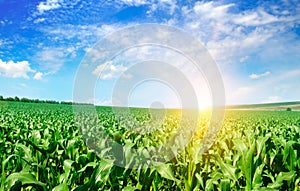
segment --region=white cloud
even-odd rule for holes
[[[296,43],[289,40],[293,35],[291,30],[295,25],[300,23],[300,15],[292,9],[290,10],[289,14],[282,14],[282,11],[273,12],[269,7],[263,5],[255,8],[237,12],[231,11],[236,8],[238,5],[232,3],[220,4],[220,2],[211,1],[209,2],[198,2],[190,9],[184,6],[181,10],[184,20],[183,24],[185,29],[193,35],[198,37],[202,43],[204,43],[216,61],[222,64],[229,64],[242,62],[244,57],[252,55],[259,54],[263,57],[267,49],[271,52],[278,47],[284,46],[284,50],[288,47],[294,47]],[[269,43],[274,40],[273,44]]]
[[[259,79],[259,78],[267,76],[271,74],[271,72],[267,71],[267,72],[260,74],[251,74],[249,77],[252,79]]]
[[[178,7],[176,3],[176,0],[159,0],[159,2],[157,6],[167,10],[169,15],[173,15]]]
[[[40,14],[45,13],[43,12],[51,10],[56,9],[61,7],[61,5],[62,1],[60,0],[46,0],[46,2],[40,2],[37,7],[37,11],[38,10]]]
[[[147,1],[145,0],[119,0],[122,2],[127,5],[132,6],[138,6],[147,4]]]
[[[148,1],[149,6],[147,12],[145,13],[149,16],[153,16],[156,14],[154,13],[162,12],[166,13],[170,15],[177,15],[177,10],[179,10],[180,6],[178,5],[177,4],[178,1],[174,0],[156,0],[158,1],[151,0],[153,1]],[[177,18],[173,17],[170,20],[174,21]]]
[[[130,79],[134,76],[131,74],[123,73],[121,77],[122,78],[126,79]]]
[[[97,76],[101,75],[100,76],[100,79],[107,80],[114,78],[118,76],[123,73],[123,72],[127,70],[127,67],[126,67],[122,65],[113,65],[113,64],[111,61],[97,66],[96,68],[92,73]]]
[[[242,63],[248,60],[249,58],[249,56],[245,56],[239,59],[241,60],[238,60]]]
[[[233,22],[237,24],[239,24],[247,26],[255,26],[268,24],[280,21],[281,20],[277,17],[268,13],[261,9],[259,9],[259,10],[255,12],[251,11],[241,13],[238,17],[234,18],[233,17]]]
[[[29,79],[28,74],[30,72],[36,72],[32,69],[31,69],[29,64],[28,61],[23,61],[17,62],[11,61],[5,62],[0,59],[0,75],[11,78],[24,78]]]
[[[83,48],[81,49],[86,49],[91,47],[95,45],[98,41],[106,35],[113,32],[122,27],[123,26],[121,26],[117,24],[106,25],[108,24],[98,25],[94,24],[86,25],[81,25],[65,24],[63,25],[46,27],[40,28],[41,32],[45,33],[51,38],[55,41],[63,42],[72,40],[74,45],[78,49]]]
[[[53,74],[59,71],[60,69],[67,60],[69,56],[74,57],[74,55],[73,55],[75,50],[71,47],[58,47],[54,48],[50,47],[46,47],[41,50],[42,51],[37,52],[35,56],[34,57],[34,61],[38,63],[40,67],[41,70],[46,70],[49,74]]]
[[[149,7],[151,8],[146,12],[148,14],[146,15],[151,15],[158,9],[158,5],[157,4],[153,4]]]
[[[209,40],[206,44],[209,51],[216,60],[217,62],[226,64],[229,63],[234,63],[239,62],[241,57],[247,57],[247,55],[259,52],[260,48],[265,47],[263,46],[268,46],[267,41],[274,36],[274,32],[271,30],[267,30],[259,28],[253,30],[246,33],[241,33],[236,27],[231,34],[225,34],[225,35],[226,37],[217,39],[215,40]],[[224,35],[223,31],[222,34]]]
[[[42,72],[38,72],[34,75],[33,79],[38,80],[42,80],[43,73]]]
[[[45,18],[39,18],[37,19],[36,19],[33,21],[35,24],[40,23],[45,21]]]
[[[197,2],[193,8],[194,12],[202,17],[213,19],[220,21],[224,20],[224,21],[228,19],[228,12],[229,8],[234,6],[234,4],[218,5],[217,5],[212,1],[208,2]]]

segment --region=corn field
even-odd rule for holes
[[[187,129],[191,122],[186,119],[183,123],[187,128],[180,128],[180,111],[170,109],[161,123],[160,117],[155,118],[149,114],[148,110],[135,108],[129,113],[120,114],[117,118],[113,113],[112,108],[106,107],[98,107],[96,116],[82,114],[79,124],[75,119],[73,110],[71,105],[65,105],[41,103],[22,103],[1,101],[0,106],[0,145],[1,183],[0,190],[51,190],[55,191],[108,190],[122,190],[126,191],[135,190],[219,190],[223,191],[234,190],[300,190],[300,112],[272,111],[243,111],[227,110],[222,128],[210,149],[199,155],[199,150],[209,123],[209,114],[201,116],[196,131],[191,133]],[[169,153],[174,157],[168,158],[158,157],[159,153]],[[185,136],[192,137],[186,146],[182,143]],[[171,149],[167,150],[161,146],[168,142]],[[155,165],[151,165],[148,161],[155,161]],[[97,123],[90,123],[96,119]],[[117,148],[116,144],[122,147]],[[113,151],[118,148],[118,152]]]

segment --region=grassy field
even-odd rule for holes
[[[158,110],[156,117],[146,109],[131,109],[131,113],[126,113],[115,116],[112,109],[108,107],[96,107],[97,115],[91,115],[83,113],[75,120],[71,105],[36,103],[2,102],[0,104],[0,136],[1,190],[129,190],[258,190],[300,190],[300,112],[274,111],[242,111],[228,110],[222,127],[217,138],[211,148],[203,154],[198,154],[209,123],[209,115],[202,114],[195,132],[188,131],[192,122],[187,119],[180,119],[180,110],[169,110],[163,120],[158,116],[162,113]],[[159,158],[161,153],[174,153],[174,158]],[[183,141],[186,136],[193,137],[188,144],[184,146]],[[161,146],[171,142],[169,151]],[[148,161],[157,161],[152,166]],[[177,153],[177,148],[183,148]]]

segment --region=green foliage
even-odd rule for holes
[[[11,97],[8,97],[4,100],[9,101],[15,101],[15,99]]]
[[[3,98],[3,96],[0,96],[0,101],[11,101],[11,102],[13,101],[18,102],[33,103],[44,103],[55,104],[59,104],[60,102],[52,100],[44,100],[34,99],[24,98],[24,97],[20,99],[20,98],[16,96],[13,98],[11,97]],[[62,102],[62,104],[74,104],[71,102]]]
[[[31,102],[31,100],[27,98],[21,98],[20,101],[23,102]]]
[[[15,101],[17,102],[21,100],[16,96],[14,98],[14,102]]]
[[[88,115],[84,112],[78,116],[81,120],[75,121],[72,106],[68,104],[46,104],[22,103],[22,97],[21,102],[8,102],[0,108],[0,151],[1,175],[0,190],[61,190],[65,191],[96,190],[226,190],[300,190],[300,116],[298,112],[270,111],[228,111],[222,128],[212,147],[204,155],[199,155],[199,149],[203,142],[203,137],[209,122],[209,115],[201,115],[201,119],[194,135],[189,131],[190,119],[181,119],[179,110],[169,110],[162,124],[159,117],[152,119],[147,109],[137,109],[131,108],[129,113],[124,113],[120,110],[119,116],[114,115],[111,107],[97,107],[97,116]],[[157,158],[159,153],[176,154],[180,147],[180,152],[168,161],[159,160],[149,167],[148,160]],[[184,136],[194,136],[187,146],[183,144]],[[170,142],[170,150],[164,150],[160,145]],[[140,155],[146,156],[141,162]]]

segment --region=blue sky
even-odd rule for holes
[[[74,81],[78,67],[86,54],[96,43],[107,35],[125,27],[145,23],[157,23],[177,27],[187,32],[202,42],[218,65],[223,77],[226,93],[226,104],[255,103],[300,100],[300,50],[300,5],[297,0],[261,1],[218,1],[132,0],[106,1],[52,0],[35,1],[23,0],[0,0],[0,95],[57,100],[72,100]],[[115,81],[113,70],[106,70],[108,77],[100,81],[95,97],[90,100],[98,104],[111,104],[111,90]],[[160,96],[150,96],[152,100],[140,99],[153,90],[154,82],[148,88],[138,87],[130,98],[133,105],[146,106]],[[167,87],[164,94],[163,103],[167,96],[176,97]],[[205,103],[210,98],[205,98]]]

